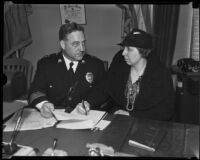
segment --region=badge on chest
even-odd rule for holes
[[[88,83],[92,83],[94,79],[94,76],[92,72],[87,72],[85,76],[86,80]]]

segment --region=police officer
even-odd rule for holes
[[[61,49],[60,53],[55,53],[44,57],[38,61],[36,73],[32,84],[30,90],[28,99],[30,105],[36,106],[40,111],[42,116],[47,118],[52,116],[52,111],[56,108],[65,108],[67,112],[71,112],[77,104],[81,102],[92,90],[102,79],[105,73],[104,63],[99,59],[86,53],[86,40],[84,35],[84,31],[83,27],[75,23],[69,23],[61,25],[59,32],[59,37]],[[87,107],[86,110],[90,110]]]

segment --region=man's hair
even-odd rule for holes
[[[68,23],[61,25],[60,29],[59,30],[59,40],[62,41],[60,40],[65,40],[67,37],[67,35],[75,31],[80,31],[84,32],[84,28],[76,23],[74,22],[69,23],[71,22],[68,22]]]

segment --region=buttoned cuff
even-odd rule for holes
[[[49,101],[46,100],[41,102],[37,104],[36,103],[36,108],[38,108],[40,110],[41,109],[43,104]]]

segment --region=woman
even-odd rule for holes
[[[82,114],[86,110],[93,107],[98,105],[104,101],[109,97],[114,101],[115,105],[115,113],[126,114],[139,117],[146,118],[161,120],[169,120],[173,119],[174,113],[174,96],[173,85],[170,73],[167,68],[166,68],[161,64],[152,51],[152,36],[144,31],[138,29],[134,29],[131,33],[125,37],[124,41],[120,44],[124,49],[118,52],[114,57],[104,82],[101,87],[97,88],[86,100],[84,108],[81,104],[78,104],[78,109]]]

